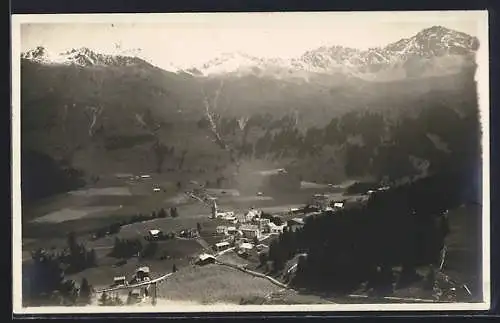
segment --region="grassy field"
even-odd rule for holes
[[[279,291],[279,287],[264,279],[255,277],[234,269],[217,265],[207,265],[202,267],[196,266],[191,266],[184,268],[175,274],[165,282],[159,285],[159,289],[158,293],[159,297],[169,300],[194,301],[204,304],[217,303],[234,303],[239,304],[242,298],[261,297],[265,297],[271,293]]]

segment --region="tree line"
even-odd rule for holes
[[[95,231],[94,236],[95,239],[101,238],[109,234],[115,234],[120,232],[121,227],[127,225],[142,222],[148,221],[159,218],[165,218],[169,216],[174,218],[179,216],[179,213],[176,207],[172,207],[168,211],[163,208],[157,211],[153,211],[150,215],[138,214],[132,216],[127,220],[118,221],[100,228]]]
[[[261,257],[261,261],[272,260],[273,270],[277,273],[285,269],[286,262],[298,254],[307,254],[299,258],[297,272],[292,282],[295,286],[316,289],[326,289],[342,294],[353,291],[366,281],[380,289],[387,291],[392,289],[392,284],[396,282],[396,288],[403,287],[419,278],[415,269],[420,266],[437,265],[445,238],[449,232],[446,211],[464,202],[461,187],[468,184],[460,173],[447,173],[434,175],[372,194],[367,203],[357,208],[342,209],[334,212],[326,212],[321,215],[308,217],[303,228],[293,231],[285,231],[270,246],[268,257]],[[394,268],[399,266],[403,269],[396,280]]]
[[[461,106],[453,107],[436,102],[395,116],[383,113],[366,110],[356,110],[333,118],[324,126],[301,128],[290,114],[277,120],[265,119],[261,114],[250,117],[244,128],[240,129],[236,118],[225,117],[220,120],[220,133],[231,140],[240,157],[246,157],[264,159],[280,159],[288,157],[302,159],[308,157],[314,158],[327,157],[342,164],[344,173],[348,177],[374,176],[378,181],[383,179],[394,180],[402,177],[422,174],[426,170],[432,173],[443,170],[458,163],[462,166],[480,156],[480,124],[477,103],[473,105],[472,100],[465,100]],[[206,122],[202,119],[197,123],[200,128],[206,127]],[[247,136],[251,128],[256,133],[250,140]]]

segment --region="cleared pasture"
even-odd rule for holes
[[[68,194],[76,196],[82,196],[86,197],[97,196],[117,196],[115,195],[122,196],[129,196],[133,194],[130,191],[129,187],[125,186],[119,186],[121,187],[116,187],[94,188],[90,188],[68,192]]]
[[[255,277],[232,268],[218,265],[207,265],[205,266],[188,266],[177,272],[163,283],[158,286],[158,297],[169,300],[192,301],[204,304],[225,303],[239,304],[242,298],[261,297],[265,297],[270,293],[278,291],[280,288],[265,279]]]
[[[50,213],[38,218],[34,219],[33,222],[38,222],[59,223],[63,222],[76,220],[80,219],[84,217],[95,215],[103,212],[111,212],[117,210],[121,208],[121,206],[91,206],[89,207],[82,207],[77,209],[73,209],[67,208]]]

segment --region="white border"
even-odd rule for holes
[[[489,170],[490,168],[489,153],[489,77],[488,12],[484,11],[388,12],[334,12],[254,13],[225,13],[125,14],[62,14],[12,15],[12,169],[12,184],[13,280],[13,313],[21,314],[96,313],[137,313],[160,312],[164,313],[201,312],[290,312],[301,311],[305,312],[326,311],[423,311],[486,310],[490,308],[491,297],[490,282],[490,204]],[[475,76],[478,86],[480,114],[483,133],[482,140],[483,162],[483,223],[482,227],[483,245],[483,303],[407,304],[356,304],[300,305],[202,305],[184,306],[174,305],[170,306],[118,307],[22,307],[21,298],[22,247],[21,236],[20,152],[20,26],[24,23],[185,23],[193,24],[197,23],[208,24],[216,19],[219,26],[222,21],[230,26],[247,23],[255,24],[257,19],[274,19],[282,26],[288,22],[296,24],[297,19],[315,19],[333,14],[337,20],[357,18],[365,21],[369,19],[381,22],[418,21],[429,21],[438,19],[469,20],[473,19],[478,21],[478,37],[481,43],[477,55],[478,68]],[[245,16],[252,19],[245,20]]]

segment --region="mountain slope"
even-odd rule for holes
[[[455,73],[460,67],[473,65],[474,54],[479,45],[477,38],[439,26],[434,26],[423,30],[412,37],[395,42],[383,47],[362,50],[340,46],[322,47],[308,51],[299,57],[287,60],[278,58],[266,59],[255,57],[242,53],[226,53],[215,59],[193,68],[197,75],[211,76],[234,75],[252,75],[298,78],[309,80],[311,73],[334,74],[340,73],[372,80],[381,79],[386,81],[389,70],[396,70],[392,79],[414,76],[416,70],[422,68],[427,69],[421,75],[433,76],[445,73]],[[447,66],[443,66],[442,60],[448,62]],[[420,63],[418,67],[415,66],[416,62]]]
[[[22,148],[41,152],[92,174],[106,174],[112,172],[153,172],[157,170],[203,168],[200,163],[220,168],[230,158],[229,150],[216,142],[210,127],[202,127],[209,115],[227,144],[243,157],[251,154],[262,143],[263,158],[271,158],[265,147],[280,138],[276,133],[290,131],[297,139],[291,152],[303,145],[315,146],[316,140],[312,134],[306,143],[299,139],[311,129],[321,129],[348,112],[381,113],[386,119],[417,114],[425,107],[450,108],[462,114],[476,104],[473,51],[477,46],[473,38],[434,26],[407,40],[403,40],[380,49],[361,51],[339,47],[324,48],[309,52],[293,62],[282,60],[264,60],[240,53],[227,55],[200,68],[176,73],[163,70],[140,58],[99,54],[84,48],[72,50],[55,56],[42,47],[22,54],[21,60]],[[292,152],[281,153],[279,143],[272,149],[276,163],[284,162]],[[313,151],[307,158],[310,169],[321,163]],[[325,170],[333,154],[325,155],[320,168]],[[428,47],[423,45],[435,38],[439,45]],[[231,60],[233,69],[228,72],[224,65]],[[202,77],[207,69],[214,73],[212,77]],[[238,65],[243,59],[248,65]],[[388,58],[383,61],[378,54]]]

